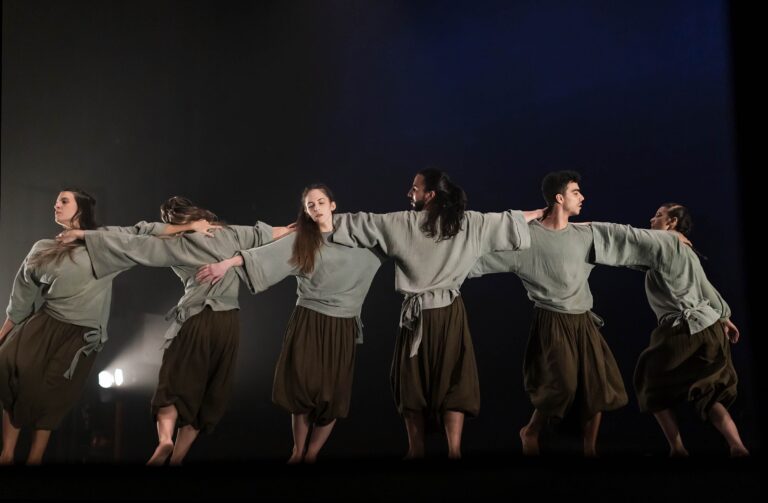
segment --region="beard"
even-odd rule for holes
[[[412,208],[416,211],[421,211],[424,209],[425,205],[425,201],[421,200],[416,200],[418,201],[412,201]]]

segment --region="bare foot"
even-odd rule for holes
[[[460,460],[462,456],[461,455],[460,451],[452,452],[449,451],[448,458],[452,460]]]
[[[669,457],[673,458],[677,458],[688,457],[689,455],[688,451],[683,447],[679,447],[675,448],[672,448],[670,451]]]
[[[3,455],[1,456],[0,457],[0,465],[11,465],[14,463],[13,456],[11,455]]]
[[[750,456],[750,454],[748,450],[743,445],[730,448],[730,456],[733,457],[743,457]]]
[[[538,434],[531,431],[530,430],[527,425],[520,429],[519,433],[522,444],[522,449],[523,455],[530,456],[537,456],[540,454],[539,447]]]
[[[173,453],[174,446],[173,442],[168,441],[159,444],[156,449],[152,456],[146,464],[148,466],[160,466],[164,465],[169,456]]]
[[[416,460],[424,458],[424,453],[423,451],[419,452],[416,452],[410,449],[402,459],[406,461],[411,460]]]
[[[289,465],[302,463],[301,462],[303,461],[303,456],[299,455],[298,450],[294,447],[291,455],[287,462]]]
[[[584,453],[584,457],[589,458],[597,458],[598,456],[596,449],[596,448],[592,447],[586,448],[585,446]]]

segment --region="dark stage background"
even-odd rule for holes
[[[539,181],[550,169],[580,170],[586,199],[581,220],[615,221],[645,227],[660,203],[677,200],[692,208],[696,226],[692,241],[707,257],[708,276],[731,306],[744,339],[733,348],[741,392],[732,412],[747,446],[756,452],[761,446],[755,340],[760,337],[748,306],[749,269],[745,259],[744,157],[740,164],[734,98],[733,28],[728,2],[684,0],[649,2],[472,2],[338,1],[310,2],[28,1],[3,1],[2,154],[0,298],[7,300],[17,268],[34,241],[58,233],[51,208],[59,188],[79,185],[97,196],[99,221],[115,226],[159,218],[158,205],[170,195],[186,195],[232,223],[288,224],[295,217],[300,192],[308,182],[323,181],[335,189],[341,211],[394,211],[408,208],[405,195],[415,171],[431,165],[448,171],[468,192],[471,209],[485,211],[542,207]],[[148,408],[159,362],[164,313],[175,304],[183,289],[170,270],[135,268],[115,280],[109,343],[97,362],[88,391],[51,443],[48,461],[144,461],[153,451],[156,436]],[[522,360],[532,308],[517,277],[502,275],[467,282],[462,290],[476,347],[483,401],[481,415],[465,425],[464,451],[467,459],[520,452],[517,432],[532,412],[522,386]],[[241,295],[242,337],[235,396],[228,413],[214,434],[197,441],[188,462],[286,459],[292,446],[289,415],[270,404],[272,374],[286,323],[295,301],[295,281],[289,279],[260,296]],[[406,451],[406,434],[393,404],[387,381],[401,299],[394,289],[391,262],[378,273],[363,311],[367,341],[359,348],[350,418],[339,423],[324,451],[325,458],[397,457]],[[621,366],[631,404],[604,417],[599,446],[605,455],[665,455],[666,443],[652,416],[638,412],[630,380],[635,362],[656,323],[644,297],[642,274],[598,267],[591,276],[596,312],[607,320],[603,333]],[[683,433],[692,453],[726,456],[726,446],[715,430],[682,411]],[[100,392],[96,371],[123,367],[129,386]],[[445,451],[441,437],[429,444],[435,455]]]

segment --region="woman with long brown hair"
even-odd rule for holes
[[[232,255],[240,249],[260,246],[290,230],[286,228],[272,227],[260,221],[251,226],[227,225],[219,221],[217,215],[185,198],[176,196],[169,199],[161,206],[161,218],[166,223],[184,225],[200,220],[209,224],[207,228],[216,232],[205,237],[189,234],[173,239],[159,239],[149,236],[129,236],[107,232],[73,231],[71,238],[84,238],[96,277],[101,277],[139,265],[154,267],[172,267],[184,286],[184,295],[166,317],[172,323],[165,335],[165,347],[156,390],[151,403],[152,414],[157,426],[158,444],[147,464],[162,465],[170,458],[170,464],[181,464],[200,432],[211,433],[225,413],[234,385],[234,374],[239,344],[239,309],[238,296],[240,279],[245,277],[232,272],[215,285],[196,283],[193,276],[200,266]]]
[[[31,448],[27,460],[28,465],[41,463],[51,433],[79,398],[96,357],[107,338],[106,326],[109,315],[112,280],[120,271],[95,279],[92,273],[92,264],[82,242],[63,243],[52,239],[44,239],[35,243],[17,272],[7,311],[7,317],[0,331],[0,399],[3,407],[3,444],[0,464],[12,464],[21,427],[33,429]],[[54,208],[55,222],[65,229],[89,230],[98,228],[95,219],[95,199],[81,189],[65,189],[58,194]],[[196,225],[171,226],[141,222],[133,227],[108,227],[113,231],[128,233],[161,234],[191,229]],[[40,295],[44,303],[35,311],[35,300]]]
[[[230,259],[201,268],[197,276],[199,281],[218,281],[231,266],[243,266],[252,293],[261,292],[288,276],[296,276],[298,284],[296,306],[289,320],[275,372],[272,397],[274,403],[291,413],[294,444],[288,463],[314,462],[334,427],[336,420],[347,416],[350,404],[356,343],[362,342],[361,308],[373,278],[384,259],[378,251],[345,247],[330,242],[328,238],[333,230],[335,199],[330,189],[324,184],[313,184],[303,190],[295,233],[261,248],[241,251]]]

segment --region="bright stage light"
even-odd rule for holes
[[[103,388],[108,388],[112,387],[115,382],[113,375],[108,371],[104,370],[99,373],[98,376],[99,385]]]
[[[98,379],[99,385],[103,388],[109,388],[113,386],[121,386],[124,382],[124,377],[123,370],[119,368],[114,370],[114,374],[107,370],[101,371],[98,375]]]

